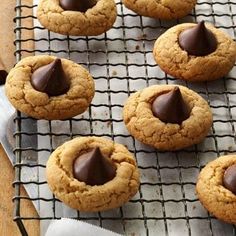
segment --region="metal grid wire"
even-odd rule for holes
[[[29,132],[24,124],[35,122],[32,118],[24,117],[19,111],[15,119],[16,129],[15,135],[16,141],[15,153],[16,157],[15,169],[16,177],[14,184],[15,190],[15,212],[14,219],[17,223],[23,235],[27,235],[24,223],[28,221],[57,219],[61,217],[56,210],[59,202],[52,194],[52,197],[41,196],[34,198],[23,196],[19,186],[24,185],[47,186],[46,181],[38,178],[31,181],[22,181],[22,168],[38,169],[40,173],[45,171],[45,165],[39,161],[33,162],[22,162],[23,157],[29,154],[37,157],[41,154],[48,156],[59,145],[65,141],[77,136],[92,135],[106,137],[126,145],[135,156],[141,173],[141,184],[138,194],[128,203],[118,210],[93,214],[87,214],[78,212],[71,218],[78,218],[113,230],[126,235],[236,235],[235,228],[216,219],[205,211],[199,202],[195,194],[195,184],[200,170],[205,164],[223,154],[235,152],[236,92],[236,66],[227,77],[217,81],[194,84],[177,80],[164,73],[155,63],[152,56],[152,49],[156,38],[168,28],[182,22],[197,22],[204,20],[211,22],[217,27],[230,34],[232,38],[236,39],[236,0],[222,0],[199,0],[192,14],[180,20],[167,22],[147,18],[139,16],[125,8],[120,1],[117,1],[118,16],[114,27],[108,32],[97,37],[73,37],[60,35],[49,32],[40,26],[28,28],[21,24],[22,19],[30,18],[37,19],[32,15],[22,15],[22,9],[27,8],[36,9],[37,5],[26,5],[23,0],[16,0],[16,28],[15,53],[17,62],[21,59],[21,55],[25,52],[37,54],[48,54],[60,56],[76,61],[86,67],[92,74],[96,83],[96,95],[88,111],[82,115],[65,121],[38,121],[37,126],[43,125],[48,128]],[[130,94],[137,90],[155,84],[182,84],[196,91],[208,101],[215,117],[211,131],[203,143],[194,146],[177,152],[161,152],[140,143],[128,134],[124,126],[121,115],[124,102]],[[43,202],[53,209],[51,214],[35,217],[28,215],[21,215],[20,206],[23,201]],[[47,140],[47,145],[29,146],[22,146],[22,140],[26,137],[35,137],[39,140]],[[39,38],[21,38],[22,31],[45,32]],[[27,41],[33,41],[40,46],[31,51],[21,46]]]

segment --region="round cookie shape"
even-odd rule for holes
[[[232,224],[236,224],[236,195],[225,187],[223,182],[224,178],[225,171],[231,166],[236,165],[236,155],[225,155],[227,156],[222,156],[213,161],[209,162],[201,171],[199,175],[196,187],[197,194],[199,199],[202,204],[208,211],[219,219]]]
[[[189,117],[180,124],[165,123],[158,118],[154,116],[151,107],[155,98],[172,90],[175,89],[176,85],[154,85],[137,92],[131,95],[124,106],[123,115],[124,122],[130,134],[141,142],[161,150],[171,151],[181,149],[201,142],[207,134],[212,124],[212,114],[210,108],[205,100],[195,92],[183,86],[178,86],[184,100],[191,110]]]
[[[46,170],[46,176],[49,187],[56,197],[72,208],[82,211],[94,212],[106,210],[119,207],[131,199],[136,193],[139,187],[139,173],[135,159],[129,151],[122,145],[100,137],[91,137],[76,138],[63,144],[52,153],[47,163]],[[101,185],[89,185],[75,178],[73,174],[73,164],[77,157],[97,147],[99,147],[103,156],[110,159],[116,167],[116,174],[114,178],[107,182]]]
[[[171,75],[177,78],[182,79],[188,81],[209,81],[213,80],[218,79],[226,75],[231,70],[234,65],[236,58],[236,43],[226,34],[220,30],[215,28],[210,24],[205,24],[208,30],[210,30],[214,35],[217,41],[217,47],[215,51],[205,56],[201,56],[189,55],[188,52],[182,49],[179,44],[179,37],[181,33],[196,26],[196,24],[192,23],[184,23],[173,27],[168,30],[157,39],[154,45],[153,54],[154,54],[154,58],[162,70]]]
[[[41,55],[39,56],[32,56],[22,59],[9,73],[5,86],[5,91],[8,98],[12,105],[18,110],[34,118],[39,119],[53,120],[58,119],[64,119],[72,117],[82,113],[87,109],[91,102],[95,92],[94,83],[93,78],[85,68],[67,59],[61,59],[63,69],[69,81],[70,86],[68,91],[64,94],[56,96],[49,96],[47,93],[38,91],[32,86],[31,81],[32,74],[39,68],[49,64],[56,60],[56,57],[45,55]]]
[[[154,18],[163,19],[165,20],[178,19],[183,17],[190,13],[196,4],[197,0],[186,0],[188,1],[177,0],[173,1],[169,0],[158,0],[160,1],[154,0],[122,0],[123,3],[126,7],[140,15],[149,17]]]
[[[37,17],[40,22],[43,26],[51,31],[65,35],[82,36],[95,36],[103,33],[110,29],[113,25],[116,19],[117,14],[116,5],[114,0],[95,0],[98,2],[91,8],[90,8],[84,12],[80,11],[64,10],[60,4],[60,0],[41,0],[38,6]]]

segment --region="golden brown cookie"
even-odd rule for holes
[[[231,167],[236,164],[236,155],[225,155],[227,156],[222,156],[215,160],[207,164],[202,170],[199,175],[196,187],[197,194],[200,201],[207,210],[221,220],[232,224],[236,224],[236,192],[234,193],[226,187],[224,183],[226,178],[224,177]],[[234,177],[234,183],[230,183],[234,185],[234,189],[236,186],[235,182],[236,172],[236,167],[229,177],[233,182],[233,175]]]
[[[37,13],[37,17],[40,22],[43,26],[51,31],[65,35],[86,36],[94,35],[98,35],[103,33],[110,29],[113,25],[116,19],[117,14],[116,5],[113,0],[96,0],[97,3],[86,11],[78,10],[67,10],[63,9],[60,3],[60,0],[41,0],[38,7]]]
[[[131,134],[133,136],[141,142],[149,145],[161,150],[176,150],[184,148],[202,141],[209,131],[212,124],[212,114],[210,108],[205,100],[195,92],[183,86],[165,85],[154,85],[137,92],[131,95],[124,106],[123,115],[124,122],[128,130]],[[187,111],[181,108],[180,110],[176,103],[175,105],[176,97],[169,97],[169,101],[174,102],[172,107],[170,102],[166,107],[167,100],[161,101],[166,110],[163,115],[163,107],[160,112],[163,117],[162,120],[175,118],[171,123],[163,121],[153,114],[159,110],[154,107],[154,101],[162,95],[168,94],[177,89],[181,90],[182,100],[180,103],[185,103],[188,107]],[[181,109],[187,114],[177,114]],[[179,116],[182,116],[183,120],[178,120]],[[176,123],[172,123],[177,119]]]
[[[176,1],[168,0],[122,0],[122,1],[126,7],[140,15],[155,18],[164,19],[168,20],[181,18],[185,16],[189,13],[190,13],[196,4],[196,0],[174,0]]]
[[[67,59],[61,59],[62,68],[69,81],[69,86],[65,93],[57,96],[50,96],[45,92],[41,92],[35,89],[32,85],[31,80],[34,73],[38,69],[55,61],[56,57],[45,55],[33,56],[22,59],[9,73],[5,86],[6,95],[13,106],[18,110],[34,118],[51,120],[56,119],[64,119],[69,118],[84,112],[87,109],[91,102],[95,92],[93,79],[87,70],[81,66]]]
[[[130,152],[122,145],[100,137],[84,137],[80,138],[76,138],[63,144],[63,145],[57,148],[51,155],[48,161],[46,169],[47,182],[51,190],[55,195],[59,199],[72,208],[82,211],[101,211],[118,207],[130,200],[138,190],[139,184],[139,172],[134,158]],[[103,156],[108,159],[116,168],[114,177],[110,180],[102,184],[96,185],[87,184],[83,181],[79,181],[75,176],[75,172],[74,168],[77,158],[82,158],[82,156],[95,148],[99,148]],[[87,170],[86,175],[96,175],[95,167],[90,166]],[[88,164],[84,162],[84,167]],[[104,172],[106,171],[100,170],[100,171]]]
[[[197,56],[189,54],[188,52],[180,47],[179,41],[179,37],[184,30],[190,29],[197,26],[196,24],[190,23],[184,23],[173,27],[168,30],[156,40],[153,51],[155,60],[162,70],[171,75],[177,78],[182,79],[189,81],[208,81],[217,79],[222,77],[226,75],[232,68],[235,62],[236,58],[236,43],[225,33],[209,24],[205,24],[207,29],[212,32],[217,41],[216,50],[207,55],[203,56]],[[205,41],[202,45],[207,45]],[[200,42],[197,39],[196,42]]]

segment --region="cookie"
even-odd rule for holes
[[[236,224],[236,155],[225,155],[227,156],[222,156],[215,160],[207,164],[201,171],[199,175],[196,187],[197,194],[200,201],[203,205],[208,211],[219,219],[232,224]]]
[[[98,35],[103,33],[110,29],[113,25],[116,19],[117,14],[116,5],[114,0],[41,0],[38,6],[37,14],[37,18],[43,26],[51,31],[65,35],[84,36]]]
[[[196,4],[197,0],[189,0],[185,1],[179,0],[172,1],[162,0],[164,1],[151,0],[145,1],[147,0],[122,0],[123,3],[126,7],[140,15],[155,18],[168,20],[181,18],[185,16],[189,13],[190,13]]]
[[[56,197],[72,208],[82,211],[86,211],[93,212],[106,210],[119,207],[131,199],[136,193],[139,187],[139,172],[134,158],[130,152],[122,145],[100,137],[84,137],[80,138],[76,138],[63,144],[52,153],[46,165],[46,176],[49,187]]]
[[[163,70],[174,77],[188,81],[208,81],[218,79],[226,75],[233,68],[236,58],[236,43],[225,33],[209,24],[205,24],[204,22],[200,22],[199,24],[189,23],[180,24],[169,29],[156,40],[153,51],[154,57],[157,63],[160,67]]]
[[[124,122],[130,134],[141,142],[161,150],[165,150],[169,151],[181,149],[201,142],[207,134],[212,124],[212,114],[210,108],[205,100],[195,92],[183,86],[167,85],[154,85],[137,92],[131,95],[124,106],[123,113]]]
[[[52,56],[42,55],[40,56],[34,56],[25,58],[18,63],[10,72],[7,78],[5,86],[5,91],[8,98],[12,105],[18,110],[34,118],[51,120],[58,119],[64,119],[72,117],[82,113],[87,109],[91,102],[95,92],[94,83],[93,79],[87,70],[81,66],[67,59],[58,59]]]

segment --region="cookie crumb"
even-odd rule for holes
[[[194,204],[192,208],[194,211],[196,208],[196,206]]]
[[[141,35],[138,37],[138,40],[142,40],[146,39],[147,35],[145,34]]]
[[[115,70],[112,71],[112,76],[116,76],[117,75],[117,71]]]
[[[111,125],[111,121],[108,121],[107,123],[107,127],[108,129]]]
[[[224,152],[224,156],[225,155],[231,154],[229,153],[232,152],[234,149],[234,147],[232,145],[227,148],[227,151]]]
[[[135,48],[136,50],[140,50],[140,46],[138,45],[136,45]]]

